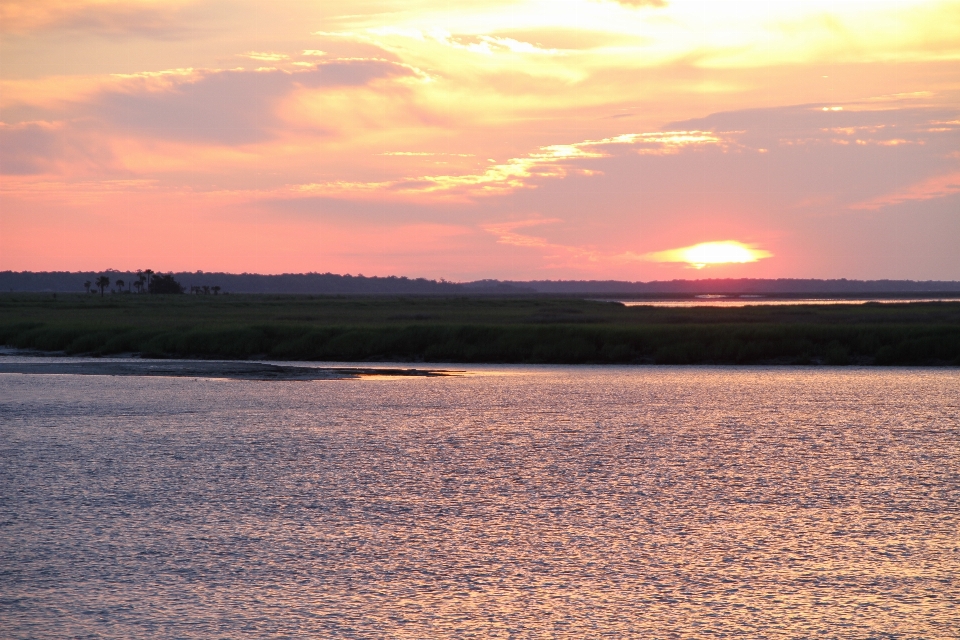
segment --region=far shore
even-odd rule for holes
[[[228,296],[144,295],[123,296],[0,294],[0,345],[39,352],[97,356],[132,354],[145,358],[176,360],[358,362],[516,364],[678,364],[924,366],[960,366],[960,301],[897,302],[853,304],[785,304],[724,307],[627,306],[619,302],[563,297],[528,296],[478,297],[232,295]],[[306,375],[292,371],[284,376]]]

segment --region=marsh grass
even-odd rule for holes
[[[520,363],[797,364],[960,365],[960,302],[935,303],[674,308],[633,306],[570,298],[530,297],[440,297],[186,296],[115,295],[104,298],[83,295],[0,294],[0,343],[13,347],[78,354],[107,355],[135,352],[148,357],[267,358],[280,360],[405,361]]]

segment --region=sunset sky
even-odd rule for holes
[[[754,277],[960,279],[960,1],[478,0],[225,1],[221,0],[1,0],[0,10],[0,270],[136,269],[278,273],[306,271],[447,278],[660,280],[677,278]]]

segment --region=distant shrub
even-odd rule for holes
[[[177,281],[172,274],[159,274],[153,276],[149,282],[148,291],[152,294],[184,294],[184,287]]]

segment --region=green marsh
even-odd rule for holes
[[[622,305],[567,297],[423,297],[407,296],[371,297],[235,295],[209,296],[0,294],[0,343],[12,347],[80,355],[108,355],[136,353],[146,357],[183,358],[491,363],[564,363],[960,365],[960,302],[885,304],[671,308]]]

